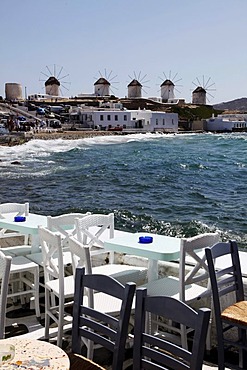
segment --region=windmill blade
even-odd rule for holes
[[[47,69],[51,76],[52,76],[52,72],[50,70],[48,66],[46,66]]]
[[[61,85],[65,90],[69,91],[69,90],[65,85],[61,84]]]
[[[66,75],[65,75],[58,80],[61,80],[69,76],[69,74],[68,74]]]
[[[213,83],[207,87],[206,90],[210,89],[212,85],[213,86],[216,85],[214,84],[216,83]]]
[[[214,96],[208,92],[207,91],[207,95],[210,95],[213,99],[214,97]]]
[[[141,70],[138,75],[138,82],[140,80],[141,74]]]
[[[43,72],[40,72],[40,73],[49,78],[50,76]]]
[[[116,75],[114,76],[110,79],[108,78],[109,81],[115,80],[114,79],[118,76]]]
[[[177,72],[172,79],[173,82],[178,74],[178,72]]]
[[[166,76],[165,72],[163,72],[165,79],[168,79],[167,74]]]
[[[198,82],[199,86],[201,86],[201,83],[199,79],[198,80],[198,76],[196,79]]]
[[[140,80],[141,84],[142,82],[145,83],[143,80],[146,78],[147,74],[145,74]]]
[[[59,79],[61,73],[63,69],[63,68],[62,66],[57,76],[57,79]]]
[[[197,87],[199,85],[197,84],[193,81],[192,80],[192,84],[196,86]]]
[[[175,81],[173,79],[173,83],[176,84],[178,83],[176,82],[182,81],[182,78],[179,79]]]
[[[105,75],[105,76],[107,80],[110,80],[110,77],[112,73],[112,69],[108,75],[107,76],[107,71]],[[105,69],[105,71],[106,71],[106,70]]]
[[[141,81],[142,85],[143,84],[150,82],[150,80],[145,80],[147,81]]]

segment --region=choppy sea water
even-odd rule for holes
[[[99,137],[68,141],[62,139],[51,141],[33,140],[21,146],[9,147],[0,147],[0,203],[29,201],[31,211],[47,215],[56,215],[69,212],[86,211],[106,213],[114,211],[116,220],[115,228],[132,231],[150,231],[168,235],[191,236],[207,231],[219,231],[224,239],[235,238],[242,248],[247,248],[247,198],[246,194],[247,178],[247,134],[237,133],[231,134],[181,134],[177,135],[145,134]],[[12,165],[12,161],[20,161],[22,165]]]

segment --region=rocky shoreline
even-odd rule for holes
[[[88,131],[84,130],[80,131],[46,131],[35,133],[31,132],[23,133],[13,133],[9,135],[4,135],[0,136],[0,146],[10,146],[19,145],[31,140],[39,139],[40,140],[54,140],[58,139],[69,140],[74,140],[99,136],[106,136],[123,134],[118,132],[104,131],[94,131],[90,130]]]

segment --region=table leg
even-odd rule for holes
[[[36,253],[40,252],[40,245],[39,236],[38,234],[35,234],[31,235],[31,253]]]
[[[149,259],[148,264],[148,282],[158,279],[158,261],[156,260]]]

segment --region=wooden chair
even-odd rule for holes
[[[81,354],[81,340],[86,344],[88,351],[87,357],[92,359],[93,353],[93,344],[96,343],[104,347],[113,353],[112,370],[122,370],[125,353],[125,346],[128,334],[128,326],[136,287],[134,283],[128,283],[124,286],[116,280],[109,276],[93,274],[85,274],[85,268],[78,267],[76,270],[75,293],[73,311],[72,344],[72,352]],[[106,308],[107,303],[108,311]]]
[[[136,292],[135,326],[134,335],[133,369],[146,369],[159,370],[166,369],[181,370],[183,369],[198,370],[202,369],[203,361],[208,325],[210,317],[210,310],[206,308],[202,308],[197,312],[183,302],[173,298],[165,296],[147,296],[147,289],[143,288],[139,288]],[[147,317],[153,314],[165,320],[169,320],[181,324],[194,330],[193,344],[191,350],[187,350],[171,341],[169,336],[165,336],[163,332],[161,336],[157,335],[160,333],[151,334],[146,330],[147,326]]]
[[[237,243],[233,241],[217,243],[210,248],[205,249],[212,289],[216,327],[217,333],[218,358],[219,370],[225,369],[225,347],[232,347],[239,350],[239,367],[247,369],[247,344],[246,340],[247,320],[247,302],[244,298],[244,293],[242,277],[239,256]],[[221,259],[224,259],[224,266],[220,269],[217,268]],[[230,332],[234,327],[237,328],[237,336]],[[227,256],[231,258],[224,258]]]
[[[0,339],[3,339],[5,334],[5,329],[6,309],[7,299],[8,289],[8,285],[10,272],[11,262],[12,258],[9,256],[5,256],[0,250],[0,282],[1,280],[0,287],[1,285],[0,294]]]
[[[91,360],[88,359],[78,354],[70,353],[68,353],[68,356],[70,360],[70,370],[107,370],[105,369]]]

